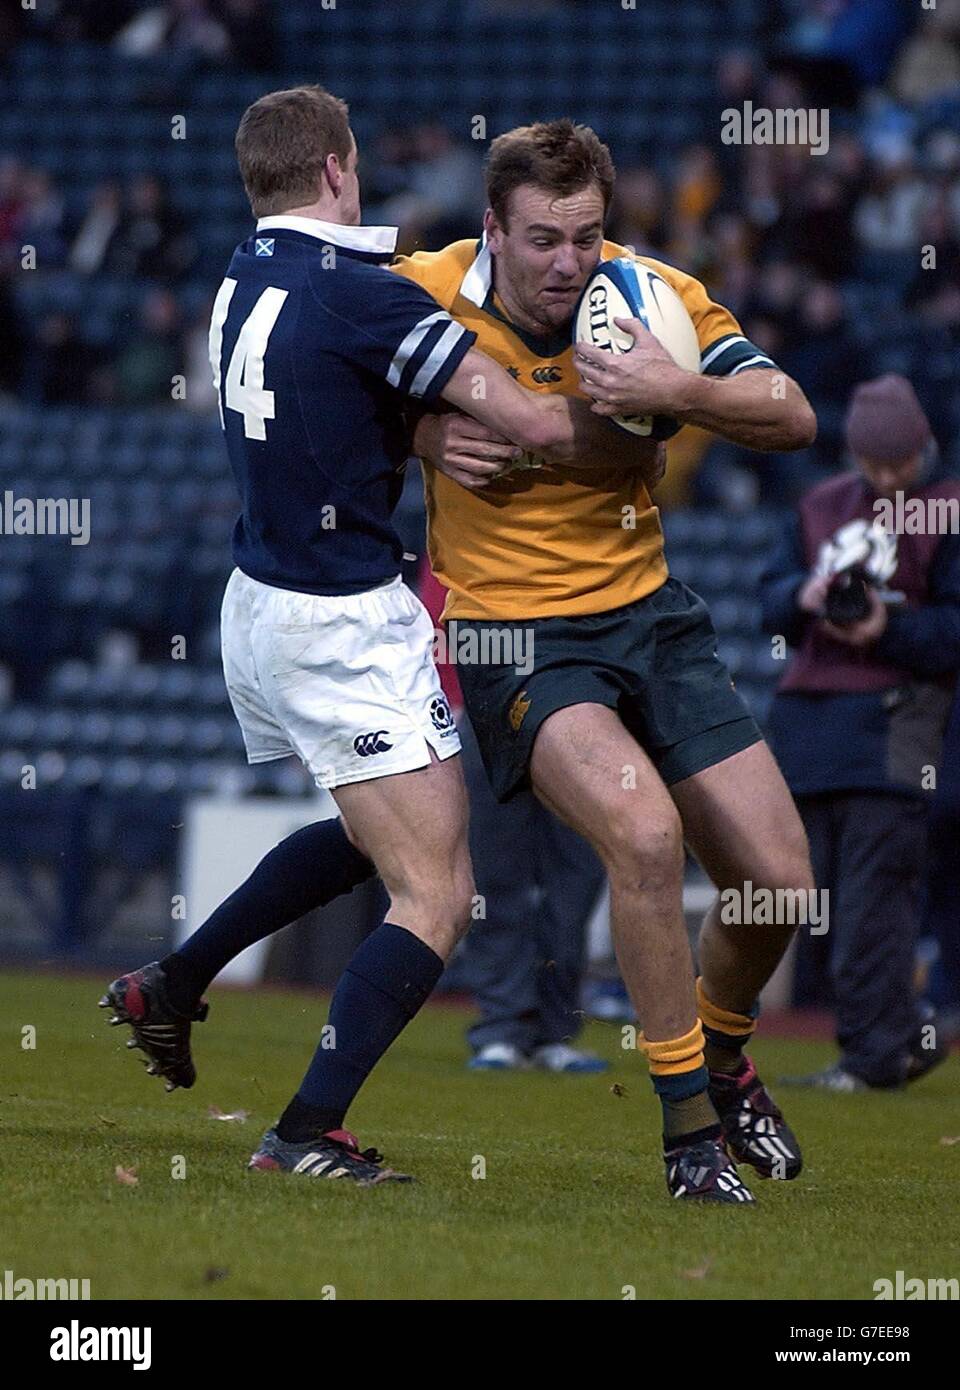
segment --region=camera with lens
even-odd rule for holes
[[[826,593],[824,603],[824,615],[829,622],[840,627],[851,625],[864,620],[870,613],[869,589],[873,587],[862,565],[856,565],[833,575]]]
[[[885,603],[897,599],[885,586],[897,567],[896,536],[885,531],[878,523],[858,518],[842,526],[821,546],[816,572],[829,579],[824,600],[823,616],[837,627],[851,626],[867,618],[871,610],[871,592],[878,594]]]

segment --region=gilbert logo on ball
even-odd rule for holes
[[[680,297],[662,276],[641,262],[627,256],[600,262],[585,285],[574,314],[573,343],[587,343],[615,354],[627,352],[633,348],[633,338],[614,323],[615,318],[637,318],[650,331],[683,369],[694,372],[700,371],[700,349],[695,327]],[[621,428],[635,434],[656,439],[666,439],[677,432],[680,424],[670,416],[617,415],[609,418]]]

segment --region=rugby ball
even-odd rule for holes
[[[637,318],[656,337],[681,368],[693,372],[700,372],[700,349],[695,327],[680,297],[662,276],[642,262],[628,256],[600,262],[585,285],[574,314],[573,327],[574,344],[586,343],[616,354],[629,351],[633,345],[633,338],[614,323],[615,318]],[[670,416],[615,415],[609,418],[621,428],[634,434],[660,440],[669,438],[680,429],[679,421]]]

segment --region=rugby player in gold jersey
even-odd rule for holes
[[[504,652],[506,659],[458,663],[465,700],[495,792],[503,801],[528,784],[544,804],[593,844],[610,877],[612,930],[621,970],[644,1029],[640,1038],[663,1109],[668,1190],[675,1196],[729,1202],[754,1200],[729,1160],[750,1164],[763,1175],[792,1179],[801,1169],[800,1147],[743,1050],[755,1027],[757,999],[789,944],[794,924],[730,922],[715,903],[702,927],[695,975],[682,908],[685,841],[719,890],[813,890],[805,833],[781,774],[717,653],[714,629],[702,599],[668,573],[659,518],[642,475],[611,432],[611,466],[587,469],[517,454],[514,441],[461,414],[429,413],[418,423],[414,446],[424,460],[431,564],[450,594],[444,617],[481,652]],[[640,256],[679,292],[696,328],[701,350],[701,374],[681,371],[639,324],[626,371],[609,378],[589,351],[574,360],[569,328],[580,292],[599,260],[629,253],[603,236],[615,176],[609,152],[592,130],[563,120],[510,131],[493,142],[487,166],[488,207],[482,237],[398,260],[393,269],[425,287],[454,318],[477,334],[477,345],[530,390],[583,396],[577,371],[601,415],[620,409],[669,415],[749,447],[786,451],[808,445],[816,434],[815,416],[798,386],[742,334],[736,321],[691,275]],[[532,648],[532,667],[519,672],[509,653]]]

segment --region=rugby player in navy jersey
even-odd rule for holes
[[[425,290],[384,269],[396,249],[394,229],[361,226],[357,152],[345,105],[318,86],[267,94],[243,114],[235,146],[257,227],[235,252],[216,298],[210,328],[210,354],[229,456],[243,505],[232,543],[235,563],[222,606],[222,652],[227,687],[252,764],[296,754],[337,803],[341,817],[311,825],[288,837],[175,953],[114,980],[102,1000],[170,1090],[194,1085],[189,1030],[208,1013],[202,992],[225,964],[246,947],[379,872],[391,900],[387,918],[356,950],[334,992],[327,1031],[294,1097],[251,1159],[249,1166],[371,1183],[403,1178],[343,1127],[347,1109],[372,1068],[427,998],[470,918],[474,888],[467,843],[467,806],[454,723],[432,662],[433,622],[400,577],[401,545],[391,522],[411,444],[405,408],[445,400],[517,444],[516,450],[586,467],[610,464],[611,449],[641,469],[656,470],[655,446],[621,436],[591,413],[588,402],[524,391]],[[481,485],[506,467],[502,457],[456,470],[463,486]]]

